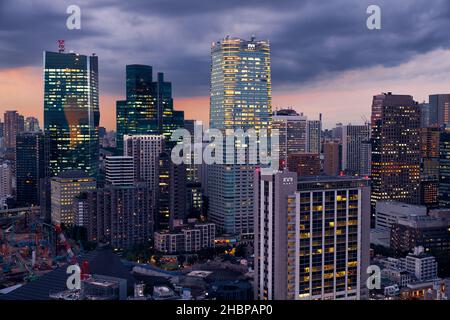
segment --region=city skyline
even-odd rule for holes
[[[186,118],[196,118],[208,123],[209,103],[208,75],[210,70],[209,49],[210,43],[229,34],[246,39],[254,34],[257,39],[269,39],[272,48],[273,108],[292,107],[312,118],[317,118],[320,111],[324,114],[324,128],[330,128],[337,122],[363,123],[361,118],[370,116],[371,95],[389,91],[413,95],[416,101],[426,100],[429,94],[445,92],[450,83],[450,52],[447,48],[448,36],[440,31],[445,29],[445,18],[449,11],[448,4],[439,1],[440,11],[417,1],[400,1],[395,4],[380,1],[381,8],[389,6],[389,10],[383,10],[383,30],[368,30],[365,25],[367,2],[339,1],[339,12],[337,3],[313,6],[308,1],[283,3],[276,14],[272,12],[273,3],[260,3],[252,9],[252,0],[244,5],[233,3],[226,7],[220,4],[211,4],[207,6],[186,6],[178,4],[176,13],[171,6],[155,2],[151,12],[139,7],[108,0],[108,7],[97,7],[84,1],[79,2],[83,19],[81,30],[65,30],[66,9],[63,4],[48,6],[30,6],[20,1],[14,4],[4,1],[0,12],[2,28],[13,32],[0,36],[0,41],[6,49],[1,53],[0,82],[5,90],[0,93],[0,111],[17,110],[23,114],[37,116],[42,123],[43,97],[41,64],[42,50],[57,51],[57,39],[66,39],[66,50],[88,55],[95,51],[99,57],[101,126],[115,130],[114,108],[116,100],[124,99],[124,68],[126,64],[147,64],[165,72],[167,80],[173,83],[175,109],[186,111]],[[40,37],[26,33],[29,23],[34,23],[35,32]],[[11,41],[12,33],[23,36],[17,41]],[[119,33],[116,20],[123,22]],[[414,31],[415,36],[409,37],[406,30]],[[265,23],[272,23],[275,28],[266,28]],[[205,25],[212,26],[206,31],[202,30]],[[374,54],[381,49],[384,55]],[[142,36],[150,40],[142,42]]]

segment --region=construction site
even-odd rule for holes
[[[45,223],[41,216],[39,207],[31,207],[6,210],[0,210],[0,290],[5,290],[34,281],[43,275],[68,262],[76,258],[72,248],[73,247],[79,250],[80,246],[67,241],[60,227]]]

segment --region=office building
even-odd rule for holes
[[[308,153],[291,153],[288,157],[287,166],[290,172],[296,172],[300,176],[315,176],[320,175],[321,167],[320,158],[318,154]]]
[[[417,104],[410,95],[395,95],[388,93],[374,96],[372,107],[372,163],[371,167],[372,189],[372,209],[375,210],[375,203],[380,200],[394,200],[418,205],[420,201],[420,191],[419,187],[420,177],[420,113]]]
[[[341,127],[342,129],[342,170],[349,174],[358,175],[370,175],[370,161],[367,155],[367,148],[362,147],[363,144],[368,144],[370,139],[370,124],[360,125],[353,125],[349,124]]]
[[[44,52],[44,131],[49,143],[49,176],[57,176],[60,172],[68,170],[81,170],[87,173],[91,178],[97,178],[98,170],[99,147],[98,130],[100,116],[99,112],[98,73],[98,56],[87,56],[74,53],[55,52]]]
[[[119,154],[123,154],[124,135],[164,135],[167,139],[175,129],[184,127],[184,113],[181,111],[173,111],[172,87],[171,82],[164,81],[164,73],[158,73],[156,81],[153,81],[153,69],[150,65],[126,65],[126,100],[116,102],[117,134],[117,149]]]
[[[76,219],[73,208],[74,200],[81,192],[96,189],[96,180],[88,175],[86,172],[79,170],[68,170],[60,173],[51,179],[51,223],[56,224],[75,225]]]
[[[268,41],[260,41],[253,39],[245,40],[228,37],[213,43],[211,49],[211,71],[210,128],[218,129],[223,131],[240,129],[244,130],[253,129],[258,133],[262,129],[270,129],[272,115],[271,104],[270,46]],[[235,234],[253,232],[253,174],[258,164],[235,164],[225,163],[208,166],[208,189],[209,205],[208,218],[215,223],[218,231],[222,233]]]
[[[40,191],[42,179],[46,178],[47,167],[46,165],[45,142],[43,134],[38,132],[25,132],[17,136],[16,145],[16,167],[17,205],[20,207],[35,206],[40,204]]]
[[[360,299],[368,294],[365,289],[366,269],[369,263],[370,197],[369,180],[351,177],[322,177],[298,178],[295,173],[285,171],[272,175],[255,174],[255,259],[255,298],[261,300],[286,299],[298,300],[321,299]]]
[[[291,153],[305,153],[307,148],[307,117],[302,114],[298,114],[294,109],[281,109],[273,112],[272,125],[272,129],[278,129],[279,135],[279,154],[280,160],[286,161]]]
[[[130,156],[107,156],[105,161],[106,175],[106,183],[111,185],[118,186],[133,186],[135,181],[134,177],[135,173],[134,166],[134,158]]]

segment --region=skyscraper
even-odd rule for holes
[[[319,154],[309,153],[291,153],[288,157],[287,166],[291,172],[296,172],[300,176],[315,176],[320,175],[321,167],[320,158]]]
[[[270,65],[270,47],[268,41],[244,40],[228,36],[220,41],[213,43],[211,49],[211,61],[210,127],[219,130],[253,129],[257,132],[261,129],[269,129],[271,125],[271,88]],[[208,217],[215,223],[220,231],[231,234],[239,234],[253,231],[253,174],[256,168],[255,164],[230,164],[216,164],[208,166],[208,186],[209,208]]]
[[[184,123],[184,113],[181,111],[173,111],[172,87],[171,82],[164,81],[164,73],[157,73],[157,80],[153,82],[153,70],[151,66],[143,65],[126,65],[126,100],[116,102],[117,127],[117,150],[120,155],[123,151],[123,139],[124,135],[157,135],[161,134],[168,138],[175,129],[183,127]]]
[[[359,299],[366,296],[366,271],[369,264],[370,198],[369,180],[352,177],[321,177],[297,178],[295,173],[284,171],[273,175],[255,174],[255,273],[254,278],[255,298],[261,300],[285,299],[292,300],[337,299]]]
[[[45,179],[47,170],[45,158],[45,152],[44,137],[42,133],[34,132],[25,132],[17,136],[16,147],[16,173],[17,195],[17,206],[22,207],[31,206],[40,204],[40,193],[41,179]]]
[[[110,185],[121,186],[133,186],[135,181],[134,176],[134,161],[133,157],[129,156],[107,156],[105,161],[106,171],[106,183]]]
[[[418,106],[411,95],[395,95],[387,93],[374,96],[372,107],[372,119],[371,123],[372,135],[372,209],[378,200],[394,200],[414,204],[418,204],[420,200],[419,190],[420,172],[420,114]]]
[[[40,129],[39,125],[39,121],[37,118],[30,116],[25,119],[24,127],[24,131],[27,132],[38,132]]]
[[[361,175],[369,175],[370,173],[368,169],[370,166],[368,162],[371,161],[362,153],[367,152],[365,148],[361,148],[363,143],[368,143],[370,139],[370,124],[358,125],[353,125],[349,124],[341,127],[342,129],[342,170],[346,171],[347,173]]]
[[[96,179],[98,172],[99,144],[98,134],[99,120],[98,75],[98,57],[94,55],[88,56],[71,53],[64,53],[44,52],[44,130],[49,142],[49,175],[56,176],[60,171],[75,169],[82,170]]]

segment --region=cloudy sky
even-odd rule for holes
[[[210,43],[229,35],[245,38],[269,39],[271,43],[273,99],[273,108],[290,106],[314,119],[322,112],[326,128],[337,122],[360,123],[364,117],[369,117],[372,95],[387,91],[413,95],[417,101],[427,100],[429,93],[450,93],[450,0],[288,0],[226,0],[126,0],[0,0],[0,112],[7,110],[18,110],[25,115],[36,115],[42,120],[43,108],[42,69],[42,50],[57,51],[57,39],[66,39],[66,49],[85,54],[95,53],[99,56],[101,105],[101,124],[111,129],[115,128],[115,100],[124,98],[125,65],[135,63],[152,65],[155,71],[162,71],[173,84],[175,107],[186,111],[186,117],[207,120],[209,104]],[[66,30],[66,8],[73,3],[81,8],[81,30]],[[370,30],[366,28],[367,8],[371,3],[381,6],[381,30]]]

